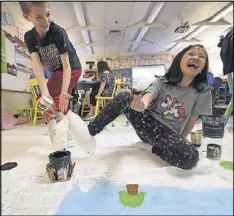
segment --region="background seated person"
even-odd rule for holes
[[[100,82],[100,86],[99,86],[92,88],[92,90],[90,94],[90,104],[91,104],[89,113],[88,114],[85,118],[85,120],[89,120],[90,117],[91,119],[94,115],[96,107],[96,96],[100,96],[107,97],[112,95],[114,87],[114,84],[115,78],[106,61],[99,61],[97,65],[97,70],[98,68],[96,80],[99,82]]]

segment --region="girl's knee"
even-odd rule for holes
[[[193,146],[190,146],[190,151],[188,155],[186,157],[185,162],[181,168],[185,170],[189,170],[195,167],[197,164],[199,160],[199,153],[197,149]]]
[[[130,101],[134,100],[133,99],[133,97],[132,93],[128,92],[122,92],[118,94],[117,97],[123,100]]]

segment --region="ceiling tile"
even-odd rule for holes
[[[125,28],[127,26],[129,18],[131,15],[131,11],[134,4],[134,2],[106,2],[106,18],[105,16],[106,22],[106,28],[111,29]],[[114,23],[117,21],[118,21],[118,23]]]

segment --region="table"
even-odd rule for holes
[[[85,94],[85,90],[90,88],[99,87],[100,85],[100,83],[96,81],[84,80],[79,80],[76,85],[76,90],[78,91],[77,96],[78,94],[78,97],[73,97],[73,99],[71,101],[71,107],[74,112],[79,113],[79,109],[80,107],[78,102],[79,98],[79,93],[82,95],[83,94]],[[82,96],[80,97],[82,98]]]
[[[100,84],[99,82],[95,81],[81,80],[80,82],[79,80],[76,86],[78,90],[84,90],[88,88],[91,88],[99,86]]]

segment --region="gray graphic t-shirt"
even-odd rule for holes
[[[182,133],[183,130],[188,120],[192,115],[197,117],[202,114],[212,114],[212,104],[211,91],[207,89],[207,90],[198,93],[193,87],[184,88],[177,86],[168,86],[163,78],[157,78],[143,93],[152,93],[154,99],[153,100],[147,109],[153,117],[161,122],[178,133]]]

